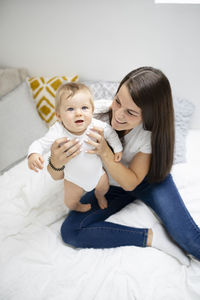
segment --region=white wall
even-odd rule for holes
[[[192,125],[193,128],[200,128],[200,33],[200,5],[155,5],[153,0],[43,0],[0,0],[0,66],[26,67],[32,75],[57,75],[78,73],[81,78],[90,79],[120,80],[129,71],[139,66],[150,65],[162,69],[168,76],[175,94],[188,99],[196,104],[196,110]]]

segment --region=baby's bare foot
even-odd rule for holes
[[[104,196],[100,195],[98,195],[95,191],[95,195],[97,199],[99,205],[101,209],[104,209],[108,207],[108,203],[106,198]]]
[[[73,210],[81,212],[86,212],[90,210],[91,208],[91,204],[86,204],[78,203],[75,209]]]

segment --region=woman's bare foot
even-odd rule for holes
[[[177,259],[180,263],[189,267],[190,261],[185,252],[170,236],[166,230],[163,225],[158,222],[157,222],[152,226],[153,238],[151,243],[152,247],[153,247]]]
[[[147,245],[147,246],[151,246],[152,245],[153,233],[152,229],[150,228],[148,231]]]

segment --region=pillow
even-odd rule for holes
[[[78,80],[78,76],[76,75],[75,77],[69,78],[65,76],[55,76],[50,78],[42,77],[35,77],[27,78],[27,82],[30,89],[31,89],[32,95],[36,105],[38,113],[42,119],[47,125],[49,127],[57,121],[55,114],[55,95],[56,91],[61,84],[65,81],[69,81],[74,82]]]
[[[28,75],[28,73],[26,69],[20,68],[0,68],[0,97],[4,96],[5,95],[14,89],[25,80],[25,79]]]
[[[174,97],[174,103],[175,123],[175,145],[174,160],[174,164],[186,162],[186,137],[188,133],[189,130],[192,117],[195,108],[194,104],[189,101],[186,99],[182,99]]]
[[[116,93],[117,89],[119,85],[119,82],[113,81],[92,81],[86,80],[88,81],[80,81],[84,84],[89,87],[94,97],[94,100],[103,99],[113,99],[113,98]]]
[[[11,92],[0,99],[0,134],[1,138],[0,157],[0,172],[4,173],[3,172],[11,167],[17,163],[25,157],[26,157],[28,148],[31,143],[36,139],[42,136],[47,132],[47,128],[38,115],[35,107],[29,92],[26,82],[24,82]]]
[[[194,104],[189,101],[185,99],[180,99],[176,97],[173,97],[174,101],[175,123],[175,145],[174,160],[174,164],[186,162],[186,137],[189,129],[190,123],[194,110]],[[94,100],[103,99],[113,99],[114,95],[115,95],[120,82],[110,81],[81,81],[90,88],[94,96]]]

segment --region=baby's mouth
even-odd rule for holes
[[[85,122],[82,120],[78,120],[74,122],[77,123],[79,124]]]

